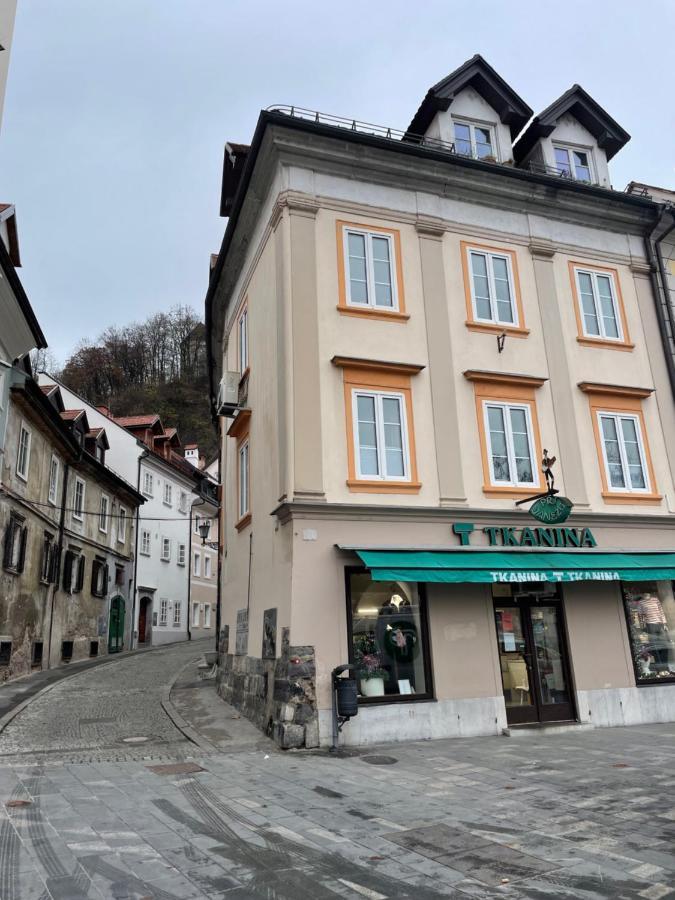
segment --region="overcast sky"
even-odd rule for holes
[[[675,4],[670,0],[556,3],[438,0],[343,0],[339,3],[218,0],[19,0],[4,117],[0,134],[0,200],[17,205],[23,266],[20,275],[52,349],[62,362],[80,338],[96,336],[108,323],[124,324],[181,302],[203,311],[210,252],[218,250],[225,222],[217,216],[224,141],[250,142],[260,108],[287,103],[405,129],[428,87],[479,51],[537,113],[577,81],[633,136],[611,164],[614,187],[622,189],[631,178],[674,188],[675,129],[669,87],[668,51],[675,28]]]

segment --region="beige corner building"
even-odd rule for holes
[[[577,84],[537,116],[481,57],[473,58],[429,90],[405,132],[287,107],[262,111],[251,145],[226,145],[221,213],[230,217],[206,298],[213,405],[221,423],[223,504],[222,613],[219,691],[286,747],[331,743],[331,670],[344,663],[355,666],[360,711],[341,732],[345,744],[498,733],[508,728],[558,723],[600,726],[675,721],[675,532],[673,359],[654,251],[670,211],[650,198],[612,190],[608,165],[630,136]],[[573,505],[566,522],[548,521],[566,503]],[[547,494],[546,454],[557,494]]]

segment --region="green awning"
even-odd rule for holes
[[[440,551],[416,550],[377,550],[355,549],[358,555],[376,581],[401,581],[455,583],[512,583],[538,581],[545,582],[675,580],[675,552],[584,552],[576,551],[558,552],[474,550]]]

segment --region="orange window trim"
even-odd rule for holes
[[[400,230],[341,220],[336,220],[338,276],[338,300],[337,309],[341,314],[374,319],[403,322],[411,317],[406,313],[402,263]],[[347,301],[347,262],[344,251],[344,231],[349,228],[355,228],[363,231],[383,233],[391,237],[394,249],[394,266],[398,304],[398,308],[389,312],[382,308],[351,306]]]
[[[345,409],[348,467],[347,485],[352,492],[367,493],[418,493],[421,487],[417,467],[414,423],[413,416],[410,366],[400,366],[397,371],[396,364],[390,364],[379,369],[372,363],[367,363],[363,366],[342,365]],[[352,411],[352,392],[356,389],[386,391],[395,391],[403,395],[406,410],[408,449],[410,468],[410,481],[386,481],[361,479],[357,478],[354,442],[355,433]],[[414,367],[414,371],[419,371],[419,367]]]
[[[591,418],[602,487],[602,496],[606,504],[655,504],[663,500],[662,495],[658,493],[642,405],[645,394],[643,389],[618,388],[616,393],[612,394],[608,385],[588,385],[601,389],[597,391],[585,390],[584,386],[579,386],[588,396]],[[636,415],[639,422],[650,487],[649,493],[610,490],[604,460],[598,414],[604,412],[617,414],[628,413]]]
[[[577,330],[577,342],[584,346],[605,348],[624,351],[630,351],[634,349],[635,345],[630,338],[618,269],[569,260],[568,265]],[[584,331],[581,310],[581,299],[579,293],[576,275],[576,268],[588,271],[595,271],[612,275],[623,339],[615,340],[587,335]]]
[[[460,240],[461,260],[464,284],[466,311],[467,316],[466,325],[470,331],[498,334],[505,332],[514,337],[525,338],[531,333],[525,326],[525,321],[522,300],[517,255],[515,251],[490,245]],[[473,249],[510,256],[511,262],[511,271],[515,296],[515,306],[518,318],[518,325],[512,325],[497,323],[483,322],[475,318],[472,299],[472,277],[469,265],[469,252]]]
[[[501,373],[482,373],[471,371],[464,373],[468,380],[473,381],[484,482],[483,491],[486,497],[497,498],[501,497],[524,498],[541,492],[542,486],[539,462],[542,457],[542,447],[536,405],[535,390],[543,384],[545,379],[527,376],[505,375]],[[519,486],[501,486],[492,484],[487,435],[485,430],[484,403],[490,400],[529,406],[535,457],[533,462],[539,483],[531,488]]]

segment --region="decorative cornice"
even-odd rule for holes
[[[635,274],[647,276],[651,274],[654,269],[648,262],[636,260],[632,260],[629,265],[630,270]]]
[[[502,373],[478,370],[466,370],[463,374],[466,379],[473,382],[479,382],[496,384],[513,385],[536,388],[541,387],[549,378],[541,376],[531,376],[512,373]]]
[[[387,372],[408,375],[416,375],[426,367],[424,365],[386,361],[378,361],[365,359],[339,356],[335,355],[331,360],[332,364],[340,368],[355,368],[381,372]]]
[[[446,231],[445,223],[441,218],[428,216],[418,215],[415,222],[415,227],[418,234],[422,237],[434,239],[438,240],[443,238]]]
[[[233,422],[230,426],[227,432],[227,436],[237,438],[244,436],[248,430],[252,412],[250,408],[244,408],[239,411]]]
[[[552,259],[555,255],[556,249],[552,242],[544,239],[540,239],[531,241],[528,246],[530,253],[534,258],[547,259]]]
[[[353,504],[326,502],[300,502],[288,501],[280,504],[270,512],[282,525],[295,519],[386,523],[409,522],[449,525],[456,521],[521,527],[533,523],[532,518],[527,511],[483,508],[467,508],[465,504],[454,509],[448,507],[396,506],[385,504]],[[675,529],[675,515],[639,513],[610,513],[578,512],[574,511],[566,524],[587,527],[633,529]]]
[[[308,195],[287,192],[284,196],[279,198],[279,202],[285,205],[288,209],[291,215],[297,215],[315,219],[317,211],[320,207],[320,203],[315,198]]]
[[[578,386],[581,391],[588,394],[594,394],[606,396],[615,396],[629,397],[641,399],[647,398],[654,392],[655,388],[642,388],[629,386],[587,382],[578,382]]]

